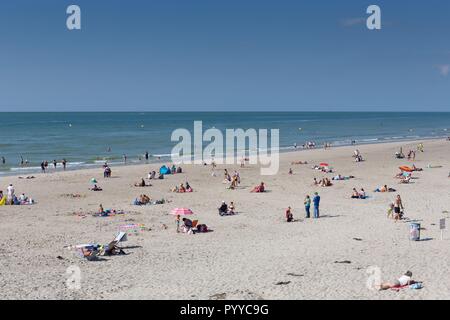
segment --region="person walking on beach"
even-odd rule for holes
[[[149,159],[149,154],[147,150],[145,153],[145,160],[148,161]]]
[[[314,218],[317,219],[319,218],[319,211],[320,197],[317,191],[313,194],[315,195],[313,199],[314,207]]]
[[[57,166],[57,162],[55,158],[53,161],[54,168],[56,171]]]
[[[402,200],[400,195],[398,194],[396,197],[395,201],[394,199],[394,217],[395,221],[401,220],[403,213],[404,208]]]
[[[305,208],[306,214],[305,218],[310,218],[310,213],[311,199],[309,195],[306,195],[306,197],[304,201]]]
[[[124,163],[127,163],[127,155],[125,154],[123,154],[123,159]]]
[[[67,162],[66,159],[63,159],[62,162],[64,172],[66,170],[66,166]]]
[[[44,174],[45,172],[45,162],[43,162],[45,161],[41,162],[41,169]]]

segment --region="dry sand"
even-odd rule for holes
[[[183,166],[185,173],[168,176],[165,180],[152,181],[153,186],[146,188],[131,187],[133,183],[146,176],[149,170],[157,170],[159,165],[114,166],[112,179],[102,179],[102,168],[77,171],[37,174],[35,179],[27,180],[16,177],[1,177],[0,186],[5,192],[8,183],[13,183],[17,194],[31,195],[38,203],[32,206],[0,206],[0,299],[319,299],[450,299],[450,235],[447,231],[440,241],[439,219],[450,215],[449,178],[450,141],[425,141],[425,153],[417,153],[415,164],[425,170],[416,174],[412,184],[400,185],[393,177],[398,171],[398,166],[411,163],[406,160],[394,159],[393,154],[402,144],[404,152],[417,146],[417,142],[357,146],[367,161],[356,164],[351,157],[354,147],[301,151],[282,154],[279,175],[260,177],[259,166],[227,166],[229,171],[239,170],[242,181],[241,188],[231,191],[223,184],[222,165],[217,168],[217,177],[211,177],[211,167]],[[140,222],[150,229],[129,237],[123,244],[128,255],[105,257],[104,261],[87,261],[65,246],[92,242],[107,243],[112,240],[119,225]],[[404,200],[406,217],[419,220],[422,226],[422,237],[432,240],[415,242],[409,240],[409,222],[395,222],[385,216],[388,206],[397,193],[373,193],[374,189],[384,184],[395,187]],[[411,270],[415,279],[425,282],[422,290],[404,289],[398,292],[368,290],[366,283],[373,267],[380,267],[382,280],[394,280],[407,270]],[[180,206],[191,208],[195,213],[194,218],[208,225],[214,232],[192,235],[175,233],[174,217],[168,214],[171,209]],[[311,169],[311,164],[327,161],[342,175],[355,175],[356,179],[335,182],[334,186],[326,188],[312,186],[313,177],[332,176]],[[311,194],[318,190],[322,198],[320,220],[304,219],[303,199],[306,194]],[[104,218],[88,216],[83,219],[72,213],[95,211],[101,202],[105,208],[124,209],[128,214]],[[155,199],[165,197],[173,202],[167,204],[141,207],[130,204],[142,192]],[[81,289],[69,289],[65,281],[70,277],[66,269],[75,265],[81,270]],[[216,209],[222,200],[235,202],[239,215],[220,218]],[[173,194],[168,189],[187,180],[194,189],[195,193]],[[366,189],[370,197],[365,200],[353,200],[349,198],[353,187]],[[249,193],[250,189],[261,181],[265,182],[269,192],[262,194]],[[104,192],[88,192],[91,177],[96,177]],[[284,222],[284,210],[291,205],[297,223]],[[309,165],[290,165],[293,160],[307,160]],[[70,193],[81,194],[83,198],[69,198],[61,195]],[[430,163],[444,167],[433,169],[425,168]],[[290,167],[294,169],[294,176],[287,175]],[[334,263],[346,260],[352,263]]]

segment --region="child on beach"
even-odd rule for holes
[[[288,222],[293,222],[293,216],[290,205],[286,210],[285,215],[287,223]]]
[[[310,218],[310,213],[311,199],[309,195],[306,195],[306,197],[304,201],[305,208],[306,214],[306,218]]]

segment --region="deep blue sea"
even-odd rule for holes
[[[95,112],[91,113],[1,113],[0,136],[0,155],[6,158],[6,164],[0,163],[0,175],[17,174],[38,171],[41,161],[66,158],[71,169],[93,166],[98,166],[106,160],[110,163],[122,163],[122,155],[126,154],[129,162],[140,162],[139,158],[147,151],[153,156],[150,161],[157,161],[156,155],[169,159],[172,148],[177,142],[171,142],[172,131],[178,128],[185,128],[192,131],[194,120],[202,120],[204,130],[214,127],[221,130],[238,128],[247,129],[251,128],[280,129],[280,145],[282,150],[292,149],[295,142],[300,146],[307,141],[314,141],[319,145],[329,141],[335,145],[349,145],[353,139],[358,143],[370,143],[443,137],[450,135],[450,113],[403,113],[307,112],[250,112],[246,113],[206,112],[175,113],[153,112]],[[29,162],[27,167],[20,167],[21,157]]]

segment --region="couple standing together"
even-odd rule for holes
[[[315,219],[319,218],[319,211],[320,197],[317,192],[314,193],[314,197],[312,200],[314,208],[314,213],[313,211],[314,217]],[[306,218],[310,218],[310,211],[311,203],[311,199],[309,195],[307,195],[304,201],[305,208],[306,214]]]

